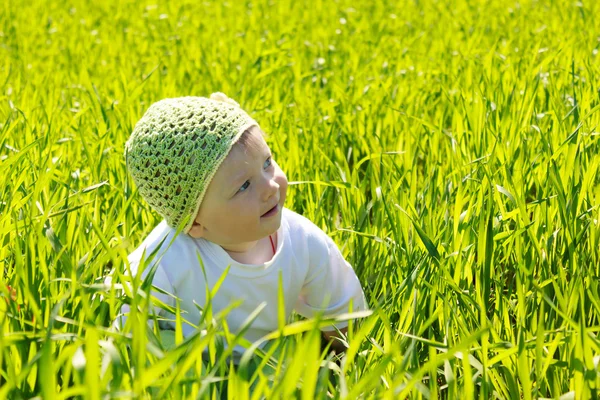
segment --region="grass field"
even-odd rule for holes
[[[10,0],[0,3],[0,257],[3,273],[0,296],[0,398],[217,398],[226,389],[230,398],[411,398],[588,399],[600,396],[600,223],[600,126],[600,2],[548,1],[419,0],[402,2],[372,1],[70,1],[53,2]],[[332,236],[361,279],[373,314],[352,324],[347,339],[348,349],[341,361],[320,352],[314,322],[298,323],[274,333],[274,352],[264,359],[273,368],[253,373],[245,368],[227,371],[222,342],[239,341],[215,315],[206,314],[206,333],[185,340],[175,331],[176,348],[165,348],[156,332],[145,332],[150,287],[136,281],[129,301],[140,309],[130,330],[118,333],[109,329],[124,299],[117,294],[127,256],[160,220],[139,195],[126,171],[122,150],[132,128],[150,104],[162,98],[188,95],[205,96],[220,90],[239,102],[263,126],[276,159],[291,181],[286,206],[310,218]],[[105,287],[104,276],[114,268],[117,287]],[[202,362],[203,349],[209,349],[212,361]]]

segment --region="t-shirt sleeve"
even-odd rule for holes
[[[359,280],[350,264],[344,258],[334,241],[323,233],[323,237],[315,241],[309,241],[310,267],[295,310],[304,317],[312,317],[321,312],[324,317],[331,317],[349,312],[350,303],[352,303],[352,311],[367,309],[363,291]],[[334,325],[339,329],[346,327],[348,322],[342,322]],[[334,326],[321,329],[327,331],[335,330]]]
[[[156,269],[153,279],[152,284],[151,296],[171,307],[175,307],[175,300],[172,295],[175,294],[174,289],[167,274],[160,263]],[[170,322],[175,318],[173,314],[168,312],[152,301],[151,309],[149,313],[148,325],[152,325],[153,321],[151,317],[153,314],[162,318],[159,321],[159,327],[162,329],[174,329],[174,323]],[[124,304],[121,308],[120,316],[116,322],[118,328],[123,328],[130,311],[130,305]],[[130,265],[132,273],[136,273],[138,264],[137,262],[132,262]],[[151,269],[149,265],[144,271],[142,275],[142,280],[146,278]],[[158,287],[161,291],[154,289]]]

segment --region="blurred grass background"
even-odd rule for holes
[[[597,2],[543,1],[426,0],[401,2],[299,1],[186,1],[29,2],[9,0],[0,4],[0,258],[3,268],[0,308],[0,398],[200,397],[269,398],[594,398],[598,397],[600,348],[599,248],[599,90],[600,6]],[[117,283],[125,280],[125,258],[159,221],[127,177],[122,151],[133,126],[150,104],[165,97],[204,96],[220,90],[240,103],[267,131],[273,153],[291,182],[286,206],[312,219],[334,238],[359,275],[374,314],[355,325],[348,337],[349,352],[339,361],[320,351],[313,330],[282,343],[270,359],[273,370],[249,375],[226,368],[226,353],[217,343],[232,340],[220,321],[208,324],[206,332],[166,350],[157,336],[144,331],[149,287],[138,282],[128,301],[141,310],[130,331],[116,333],[108,329],[124,299],[102,284],[107,273],[115,268]],[[201,361],[201,350],[210,348],[211,362]]]

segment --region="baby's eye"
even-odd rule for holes
[[[240,188],[238,192],[242,192],[244,191],[249,187],[250,183],[249,181],[246,181]]]
[[[269,167],[271,165],[272,159],[270,156],[265,162],[263,166],[265,169]]]

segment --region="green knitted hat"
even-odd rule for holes
[[[242,133],[252,126],[259,126],[246,112],[241,109],[238,103],[221,93],[213,93],[210,98],[198,97],[185,97],[164,99],[152,104],[138,122],[125,146],[125,155],[127,167],[141,195],[157,213],[161,215],[170,226],[177,228],[186,216],[191,216],[183,231],[189,232],[209,184],[216,171]]]

